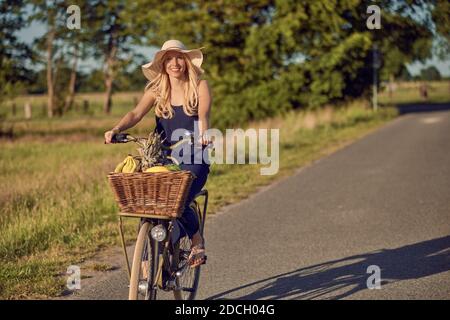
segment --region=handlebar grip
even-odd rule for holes
[[[119,133],[112,136],[111,143],[125,143],[129,142],[128,135],[127,133]]]

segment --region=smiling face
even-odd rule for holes
[[[165,70],[169,76],[179,79],[183,78],[187,68],[186,63],[184,56],[181,52],[175,51],[168,51],[164,56],[163,61]]]

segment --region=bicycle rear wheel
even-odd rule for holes
[[[152,225],[150,222],[145,222],[141,227],[138,236],[135,247],[131,272],[129,294],[129,300],[156,300],[156,290],[152,285],[156,276],[158,260],[157,247],[153,244],[153,240],[150,236],[150,232]]]
[[[191,239],[187,235],[180,239],[178,246],[178,252],[179,252],[175,258],[179,269],[185,267],[181,275],[182,276],[177,277],[177,285],[181,288],[178,290],[174,290],[173,292],[176,300],[193,300],[195,299],[199,283],[200,275],[200,266],[193,268],[186,266],[191,249],[192,243]],[[197,215],[200,227],[200,234],[203,236],[202,220],[199,208],[195,201],[191,206]]]

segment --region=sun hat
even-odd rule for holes
[[[150,62],[141,66],[144,76],[149,80],[154,79],[162,70],[162,65],[161,61],[164,54],[168,51],[178,51],[183,53],[187,55],[191,61],[197,74],[201,74],[205,72],[201,67],[203,60],[203,55],[201,51],[202,48],[187,50],[185,46],[181,41],[177,40],[167,40],[163,45],[159,51],[155,53],[154,59]]]

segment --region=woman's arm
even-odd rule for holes
[[[210,112],[212,101],[211,92],[208,84],[206,80],[201,80],[199,84],[199,106],[198,110],[199,124],[199,129],[201,137],[201,142],[205,145],[209,143],[208,138],[204,134],[209,128],[209,122]]]
[[[114,128],[106,132],[105,133],[105,142],[110,144],[113,135],[133,127],[149,112],[153,105],[156,99],[154,93],[149,90],[147,90],[139,102],[134,109],[126,114],[119,122]]]

